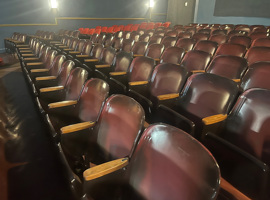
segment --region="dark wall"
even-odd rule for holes
[[[119,24],[139,23],[143,20],[64,20],[58,19],[58,25],[48,25],[55,23],[55,16],[50,12],[49,1],[45,0],[0,0],[0,6],[1,10],[0,15],[0,51],[4,51],[3,39],[11,36],[13,32],[18,32],[30,34],[34,34],[38,30],[47,30],[56,32],[61,28],[73,30],[83,27],[94,27],[99,25],[104,26],[111,26],[115,24],[121,25]],[[58,0],[59,4],[59,10],[58,17],[73,17],[96,18],[149,18],[149,10],[147,6],[148,0]],[[157,0],[155,7],[153,12],[166,13],[167,9],[167,0]],[[166,20],[166,16],[153,16],[154,21],[160,21],[164,22]],[[25,24],[48,24],[46,25],[33,26]],[[21,24],[24,26],[10,26],[10,24]]]

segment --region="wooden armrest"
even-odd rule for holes
[[[134,53],[133,57],[140,57],[145,55],[135,54]]]
[[[153,59],[158,62],[160,62],[160,59],[158,58]]]
[[[175,98],[179,97],[179,93],[174,93],[172,94],[166,94],[157,96],[158,99],[161,100],[166,100]]]
[[[42,72],[46,72],[50,70],[48,69],[34,69],[30,70],[32,72],[30,73]]]
[[[23,47],[18,49],[21,50],[31,50],[31,48],[27,47],[29,48]],[[17,45],[17,47],[19,46],[21,45]]]
[[[195,73],[205,73],[205,70],[193,70],[190,72]]]
[[[76,55],[76,57],[83,58],[89,57],[89,55]]]
[[[79,54],[81,52],[77,51],[70,51],[69,54]]]
[[[69,46],[57,46],[60,48],[69,48]]]
[[[61,133],[64,134],[70,133],[86,129],[93,127],[95,124],[95,122],[90,121],[88,122],[84,122],[71,125],[67,126],[61,128]]]
[[[127,72],[110,72],[109,74],[112,76],[123,75],[127,74]]]
[[[136,81],[132,82],[129,82],[129,85],[132,86],[139,85],[143,85],[148,84],[148,81]]]
[[[58,46],[63,46],[63,44],[61,43],[56,43],[53,45]]]
[[[33,51],[31,50],[23,50],[19,52],[23,53],[31,53]]]
[[[150,126],[149,123],[148,124],[145,120],[144,124],[144,128],[148,128]]]
[[[48,92],[60,90],[64,89],[64,86],[54,86],[56,87],[52,87],[42,88],[41,87],[40,92]]]
[[[43,77],[38,77],[37,76],[36,81],[49,80],[53,80],[57,78],[56,76],[47,76]]]
[[[88,181],[95,179],[113,172],[118,170],[128,165],[129,161],[128,162],[128,158],[122,158],[120,159],[119,159],[104,163],[105,164],[98,165],[92,168],[85,170],[83,174],[85,180]]]
[[[40,59],[36,57],[33,57],[29,58],[25,58],[22,60],[27,61],[31,61],[38,60]]]
[[[239,83],[240,81],[240,79],[232,79],[234,82]]]
[[[48,105],[49,109],[63,107],[77,104],[77,101],[75,100],[71,100],[67,101],[63,101],[59,102],[51,103]]]
[[[227,117],[226,113],[225,115],[221,114],[216,114],[218,115],[214,115],[207,117],[203,118],[202,120],[205,125],[209,125],[223,121],[227,118]]]
[[[75,49],[70,49],[66,48],[68,49],[62,49],[65,51],[73,51]]]
[[[29,45],[17,45],[16,47],[20,48],[21,47],[29,47]]]
[[[221,180],[220,187],[227,192],[237,199],[242,200],[251,200],[251,199],[238,190],[228,182],[224,179],[221,176]]]
[[[29,56],[36,56],[33,54],[22,54],[22,57],[27,56],[31,57]]]
[[[98,62],[100,60],[96,59],[84,59],[84,62]]]
[[[111,66],[109,65],[95,65],[96,68],[109,68]]]
[[[14,43],[23,44],[25,43],[21,41],[13,41]]]
[[[27,66],[32,66],[39,65],[43,65],[43,62],[34,62],[32,63],[27,63]]]

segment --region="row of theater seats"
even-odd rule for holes
[[[269,164],[267,152],[267,136],[258,143],[258,137],[252,140],[254,128],[258,123],[262,126],[266,126],[267,113],[260,117],[260,122],[252,120],[252,113],[267,112],[268,103],[267,100],[259,106],[250,105],[248,102],[259,101],[255,98],[260,94],[259,99],[268,94],[268,90],[260,89],[250,89],[243,93],[239,98],[233,109],[226,120],[227,126],[216,133],[227,132],[231,134],[228,138],[223,135],[219,137],[209,133],[205,134],[209,131],[216,132],[212,127],[215,122],[219,122],[225,119],[235,101],[238,96],[239,91],[236,83],[228,79],[211,74],[195,74],[187,78],[188,71],[183,67],[173,64],[163,63],[153,68],[154,60],[143,56],[136,58],[131,62],[133,56],[130,56],[130,60],[128,66],[128,81],[118,80],[118,82],[128,88],[125,92],[139,101],[145,109],[147,118],[152,119],[151,123],[157,121],[166,122],[182,128],[187,132],[204,142],[211,150],[217,158],[221,167],[222,175],[234,185],[248,196],[254,198],[259,198],[263,199],[266,191],[268,176],[268,168],[264,163]],[[101,58],[86,66],[75,60],[75,63],[79,64],[92,72],[95,70],[95,74],[106,65]],[[119,52],[115,57],[113,64],[113,68],[117,68],[121,62],[116,57],[127,52]],[[259,82],[265,84],[268,80],[260,77],[265,74],[270,70],[263,70],[259,76]],[[142,90],[151,96],[145,99],[143,94],[138,94],[141,89],[137,89],[144,84],[144,89]],[[114,90],[118,87],[113,85],[115,77],[108,80],[110,86],[110,90]],[[228,164],[232,156],[225,156],[232,151],[235,158],[234,165]],[[236,128],[243,126],[242,130],[231,130],[230,127],[234,127],[229,123],[237,123]],[[242,144],[238,144],[239,140],[234,134],[239,131],[237,134],[244,138]],[[268,135],[259,126],[255,130],[262,135]],[[144,74],[145,73],[149,74],[144,81],[136,79]],[[33,82],[34,74],[30,71],[27,76]],[[150,100],[150,105],[155,105],[149,110],[146,106]],[[245,180],[247,174],[253,174],[257,174]],[[266,62],[254,64],[261,65],[270,65]],[[241,115],[237,117],[242,120],[234,121],[236,115]],[[145,84],[151,77],[151,84]],[[177,92],[169,92],[175,87]],[[242,168],[242,163],[247,163],[246,167]],[[106,48],[102,51],[104,55],[108,48]],[[44,110],[49,109],[45,106],[41,106]],[[265,87],[260,85],[255,85],[255,87]],[[250,134],[246,140],[245,134]],[[238,174],[238,170],[241,170],[242,174]],[[251,139],[255,144],[250,144]],[[142,75],[139,75],[139,71],[142,71]],[[178,97],[175,99],[169,99],[172,97]],[[46,105],[43,102],[39,105]],[[208,117],[211,115],[216,115],[213,117]],[[242,99],[251,99],[247,100],[242,101]],[[249,188],[250,183],[253,187]],[[132,77],[136,80],[129,79]],[[87,61],[83,60],[87,65]],[[246,114],[250,111],[250,115]],[[140,65],[143,70],[140,70]],[[179,96],[179,91],[182,91]]]
[[[79,28],[80,33],[83,34],[93,35],[94,33],[98,33],[100,34],[101,32],[110,33],[115,33],[119,31],[136,31],[139,29],[145,30],[156,29],[156,28],[161,26],[166,28],[170,26],[171,23],[169,22],[162,23],[160,22],[155,22],[157,23],[151,22],[143,22],[140,24],[136,24],[118,25],[114,25],[110,27],[104,26],[97,26],[94,28],[88,29],[90,28]]]

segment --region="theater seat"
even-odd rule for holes
[[[165,49],[169,48],[167,47],[172,47],[176,44],[177,38],[176,37],[166,36],[162,39],[161,44],[163,44]]]
[[[48,76],[40,78],[36,78],[35,83],[34,85],[37,90],[37,91],[41,88],[57,86],[64,86],[72,69],[75,67],[75,63],[71,60],[66,60],[62,65],[60,70],[56,76]]]
[[[179,67],[179,65],[167,63],[163,63],[156,66],[152,74],[150,81],[140,85],[130,85],[128,95],[132,97],[136,100],[142,105],[144,109],[146,114],[146,118],[147,122],[151,121],[151,115],[153,115],[155,110],[159,104],[173,103],[169,100],[173,96],[175,97],[179,95],[187,79],[189,74],[187,70],[183,67]]]
[[[90,124],[96,122],[101,109],[109,93],[109,85],[105,81],[96,78],[92,78],[86,82],[80,95],[78,100],[62,101],[50,104],[50,108],[49,108],[47,117],[47,121],[50,125],[52,134],[56,141],[60,141],[61,130],[59,130],[63,127],[69,127],[63,129],[63,134],[67,134],[69,131],[74,130],[74,126],[69,126],[70,125],[79,123],[81,124]]]
[[[196,33],[191,37],[196,40],[196,42],[203,40],[208,40],[209,36],[209,34],[201,33]]]
[[[184,67],[188,70],[187,71],[194,73],[205,72],[205,70],[209,63],[211,59],[211,55],[209,53],[202,51],[196,50],[192,50],[188,52],[187,52],[182,60],[180,64],[182,66],[180,67]]]
[[[92,70],[93,72],[95,69],[98,70],[103,68],[107,68],[110,67],[112,63],[115,56],[116,52],[114,48],[109,46],[103,49],[101,54],[97,61],[90,62],[86,62],[88,67],[90,67]]]
[[[240,87],[242,91],[249,90],[247,89],[254,88],[259,88],[270,89],[270,81],[269,77],[270,73],[270,62],[257,62],[251,65],[250,65],[247,71],[244,75],[242,79]]]
[[[110,84],[111,92],[113,93],[117,93],[124,94],[128,91],[129,85],[139,85],[143,84],[148,81],[149,81],[150,78],[155,65],[155,63],[154,59],[147,57],[142,56],[134,58],[127,72],[128,73],[117,73],[111,74],[109,84]]]
[[[182,38],[178,39],[175,45],[175,47],[183,48],[186,52],[187,52],[193,49],[194,45],[196,42],[194,39],[190,38]]]
[[[160,63],[165,63],[180,64],[181,61],[185,53],[185,49],[177,47],[170,47],[166,49],[165,49],[162,54],[160,59]]]
[[[261,47],[257,46],[259,47],[251,47],[247,52],[245,56],[246,60],[247,58],[248,65],[251,65],[256,62],[266,61],[270,61],[270,47]]]
[[[198,200],[209,199],[216,199],[219,188],[220,180],[220,174],[218,165],[213,157],[206,148],[183,131],[174,127],[164,124],[155,124],[146,129],[143,134],[138,145],[135,150],[130,159],[124,158],[100,165],[89,169],[84,172],[84,190],[89,198],[106,200],[107,199],[139,200],[140,199],[159,200],[167,199],[174,200],[178,199],[187,200],[194,199]]]
[[[210,126],[213,121],[212,120],[217,121],[215,122],[221,121],[225,118],[233,105],[234,102],[237,97],[239,89],[237,84],[233,81],[229,79],[212,74],[206,73],[199,74],[194,74],[189,77],[180,95],[180,97],[176,97],[172,104],[168,107],[166,106],[160,105],[153,120],[155,122],[161,122],[166,121],[166,123],[170,123],[175,126],[179,126],[178,123],[181,125],[180,121],[185,121],[189,120],[195,124],[195,134],[192,134],[194,137],[199,139],[204,136],[204,131]]]
[[[31,81],[34,85],[38,79],[44,79],[44,77],[48,77],[48,76],[52,77],[56,77],[58,74],[61,68],[63,63],[66,59],[66,56],[62,55],[57,55],[54,59],[50,67],[51,68],[40,69],[30,70],[30,73],[29,73],[31,80]]]
[[[149,45],[154,44],[160,44],[162,40],[163,36],[155,35],[154,35],[150,38],[149,43]]]
[[[64,86],[60,86],[41,88],[39,91],[39,97],[36,99],[41,113],[47,112],[50,107],[50,103],[61,101],[70,100],[77,100],[80,94],[84,84],[88,77],[88,73],[85,69],[78,67],[74,69],[73,69],[70,74]]]
[[[209,65],[206,71],[207,73],[211,73],[228,78],[233,80],[236,82],[240,82],[241,79],[248,68],[247,62],[244,58],[236,56],[220,55],[214,58]]]
[[[270,47],[270,38],[259,38],[257,39],[256,39],[252,42],[251,47],[259,46]]]
[[[196,50],[198,50],[203,51],[208,53],[212,56],[213,56],[218,46],[218,43],[212,41],[206,40],[201,40],[197,42],[193,49]]]
[[[160,57],[164,50],[164,45],[162,44],[151,44],[151,46],[150,44],[146,50],[145,55],[146,57],[150,57],[154,59],[157,63],[158,62],[160,61]]]
[[[269,168],[270,161],[269,148],[269,112],[270,106],[269,102],[270,94],[269,90],[256,88],[245,91],[238,99],[235,105],[221,129],[216,132],[216,135],[212,133],[208,133],[204,141],[204,143],[214,155],[220,165],[222,176],[235,187],[251,199],[258,199],[260,200],[269,199],[270,195],[269,188]]]
[[[251,43],[251,38],[247,36],[233,36],[229,39],[228,43],[239,44],[243,45],[247,48],[249,48]]]
[[[209,38],[210,41],[213,41],[218,43],[219,45],[227,42],[227,35],[217,34],[212,34]]]
[[[122,95],[113,95],[107,99],[102,109],[96,122],[90,124],[80,129],[70,130],[69,127],[65,127],[61,128],[61,144],[69,161],[77,161],[80,157],[84,156],[85,159],[80,159],[85,161],[89,168],[89,162],[95,164],[99,164],[119,158],[130,156],[134,148],[134,145],[138,142],[144,122],[144,112],[141,106],[136,101],[129,97]],[[74,124],[73,126],[78,126],[78,124]],[[92,130],[88,129],[92,127]]]
[[[133,58],[133,55],[130,51],[130,53],[123,51],[119,51],[115,56],[112,64],[108,67],[100,68],[97,70],[95,70],[95,77],[102,79],[106,81],[110,81],[108,80],[109,78],[111,74],[113,76],[117,74],[120,75],[126,74],[131,63]]]
[[[131,53],[132,51],[134,57],[141,56],[143,56],[144,55],[146,50],[148,46],[148,42],[136,42],[133,46],[131,50]]]
[[[122,51],[131,52],[131,50],[134,44],[134,40],[130,39],[124,39],[122,45],[121,49]]]
[[[238,44],[226,43],[219,45],[218,49],[216,51],[215,56],[220,55],[231,55],[236,56],[243,57],[246,51],[246,47],[242,45]]]

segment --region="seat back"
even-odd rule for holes
[[[148,42],[136,42],[133,46],[131,50],[131,53],[132,51],[134,55],[144,55],[145,52],[148,46]]]
[[[113,95],[107,99],[101,112],[93,133],[93,135],[96,139],[96,143],[98,150],[92,153],[96,154],[98,160],[108,161],[113,159],[125,157],[131,154],[135,144],[140,137],[140,133],[144,123],[144,111],[140,104],[133,99],[129,97],[122,95]]]
[[[208,72],[206,73],[212,73],[221,76],[231,79],[241,79],[247,69],[247,63],[246,59],[237,56],[219,55],[214,58],[209,65],[206,71]]]
[[[155,63],[155,61],[151,58],[142,56],[134,59],[133,60],[128,70],[127,76],[128,74],[128,79],[130,82],[137,81],[147,81],[149,80],[153,70]]]
[[[182,60],[181,65],[181,66],[185,67],[188,71],[199,70],[205,70],[209,63],[211,59],[211,55],[209,53],[202,51],[196,50],[192,50],[188,52],[187,52]]]
[[[208,40],[209,36],[209,34],[201,33],[196,33],[191,37],[196,40],[196,42],[203,40]]]
[[[149,89],[152,96],[156,97],[160,95],[176,93],[180,93],[180,92],[184,85],[187,79],[189,74],[187,70],[183,67],[179,67],[179,65],[167,63],[163,63],[156,66],[152,74],[152,76],[150,82],[150,87]]]
[[[231,108],[238,94],[238,85],[233,81],[229,79],[212,74],[206,73],[200,74],[195,74],[189,77],[181,93],[181,96],[178,103],[182,110],[193,116],[197,117],[193,119],[195,123],[201,123],[201,119],[208,116],[219,114],[227,114]],[[199,120],[198,122],[194,120]]]
[[[251,45],[251,47],[259,46],[270,47],[270,38],[260,38],[253,40],[253,41]]]
[[[147,128],[144,132],[137,146],[128,166],[129,180],[129,189],[126,193],[126,198],[122,199],[154,199],[159,200],[163,199],[178,200],[189,200],[193,199],[195,200],[216,199],[218,193],[220,181],[220,173],[218,165],[211,153],[199,142],[185,132],[172,126],[164,124],[154,124]]]
[[[269,131],[270,127],[270,90],[264,89],[255,88],[245,91],[239,98],[227,119],[223,130],[220,136],[226,140],[232,143],[264,162],[268,165],[270,165],[270,154],[269,150],[270,146],[270,135]]]
[[[51,68],[53,61],[56,56],[58,52],[55,50],[49,50],[46,57],[46,61],[44,63],[45,68],[49,68],[47,69]]]
[[[247,36],[233,36],[229,39],[228,43],[239,44],[243,45],[247,48],[249,48],[251,43],[251,38]]]
[[[100,62],[102,62],[102,63],[111,65],[115,56],[116,52],[114,48],[109,46],[109,47],[104,48],[101,54],[100,58]]]
[[[256,62],[266,61],[270,61],[270,47],[251,47],[247,52],[245,56],[245,58],[246,58],[249,65],[249,66]]]
[[[88,73],[85,69],[77,67],[78,68],[73,69],[70,74],[66,83],[64,87],[65,89],[65,100],[77,100],[82,90],[84,84],[88,77]]]
[[[246,47],[242,45],[238,44],[226,43],[219,45],[218,49],[216,51],[215,55],[231,55],[236,56],[243,57],[246,51]]]
[[[114,35],[111,33],[107,33],[106,35],[103,43],[105,47],[110,46],[111,46],[112,42],[113,38],[114,40]]]
[[[160,63],[165,63],[180,64],[181,61],[185,53],[185,50],[183,48],[175,47],[170,47],[166,49],[165,49],[161,56]]]
[[[177,39],[177,37],[166,36],[162,39],[161,44],[163,44],[165,49],[169,47],[175,46]]]
[[[150,35],[148,34],[144,34],[140,36],[139,41],[145,42],[149,42],[150,38]]]
[[[93,122],[97,120],[99,114],[103,104],[108,96],[109,92],[109,85],[104,81],[100,79],[95,78],[91,78],[93,79],[88,80],[85,84],[81,94],[77,106],[76,104],[76,109],[78,113],[78,116],[80,120],[85,122],[88,121],[93,121]]]
[[[242,81],[240,86],[243,91],[247,90],[251,88],[261,88],[270,89],[270,78],[269,80],[270,72],[270,62],[258,62],[249,66],[248,70],[243,77]]]
[[[214,55],[215,52],[218,46],[218,43],[217,43],[213,41],[205,40],[201,40],[199,41],[198,41],[194,47],[194,50],[198,50],[206,52],[210,54],[210,55]]]
[[[59,55],[55,57],[53,61],[52,65],[50,69],[50,75],[55,76],[59,75],[58,74],[60,69],[61,69],[62,65],[66,59],[66,56],[62,55]]]
[[[131,52],[131,50],[134,44],[134,40],[132,39],[124,39],[122,45],[121,51],[122,49],[122,51]]]
[[[121,51],[117,53],[113,61],[112,67],[113,69],[113,71],[118,72],[127,72],[128,69],[131,63],[133,58],[133,55],[130,51],[130,53],[123,51]]]
[[[49,51],[51,48],[50,46],[43,46],[39,53],[39,57],[42,62],[45,62]]]
[[[181,32],[178,34],[178,38],[191,38],[192,37],[192,33],[187,31],[183,32]]]
[[[92,49],[93,43],[90,41],[89,41],[85,43],[82,50],[82,54],[85,55],[90,55],[90,53]]]
[[[154,35],[150,38],[149,43],[149,45],[153,44],[157,43],[155,44],[160,44],[162,40],[163,36],[158,35]]]
[[[227,35],[219,34],[212,34],[209,38],[210,41],[213,41],[218,43],[219,45],[227,42]]]
[[[177,47],[185,49],[186,52],[192,50],[194,45],[196,42],[194,39],[190,38],[182,38],[178,39],[178,40],[175,45],[175,47]]]
[[[102,33],[98,35],[95,41],[95,43],[102,44],[103,44],[104,40],[105,40],[106,34],[104,33]]]
[[[111,43],[111,46],[117,50],[120,50],[122,46],[123,40],[123,38],[120,38],[114,37]]]
[[[151,44],[151,46],[150,44],[146,50],[145,55],[145,56],[152,57],[150,58],[156,59],[160,58],[161,54],[162,54],[164,49],[164,45],[162,44]]]
[[[75,50],[81,52],[83,51],[83,48],[86,42],[86,40],[82,39],[81,38],[78,42],[78,45],[77,45]]]
[[[63,86],[65,85],[70,74],[72,69],[76,66],[75,65],[74,61],[70,60],[68,60],[63,63],[58,75],[57,80],[58,80],[58,84],[59,86]]]
[[[102,44],[95,44],[90,53],[90,57],[94,59],[99,59],[101,56],[101,52],[102,54],[103,48],[104,48]]]

